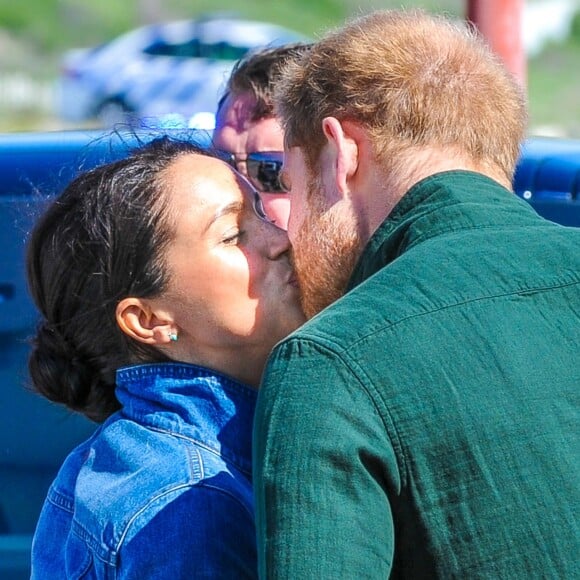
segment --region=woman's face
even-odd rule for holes
[[[168,289],[154,301],[174,319],[179,339],[168,347],[171,358],[206,365],[251,383],[251,377],[242,376],[245,366],[248,373],[257,372],[259,379],[265,359],[274,344],[298,327],[304,320],[299,301],[299,293],[289,254],[290,246],[286,233],[260,217],[255,210],[256,194],[249,184],[222,161],[201,155],[187,154],[178,158],[164,173],[169,214],[174,224],[174,238],[165,254],[169,278]],[[253,371],[250,366],[261,366]]]

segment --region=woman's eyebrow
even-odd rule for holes
[[[225,215],[232,214],[239,214],[243,210],[244,206],[243,201],[236,201],[228,204],[219,208],[218,209],[208,222],[206,226],[203,230],[204,233],[208,231],[211,226],[219,219]]]

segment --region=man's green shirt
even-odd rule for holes
[[[530,206],[500,185],[476,173],[459,171],[437,174],[419,183],[408,192],[370,240],[352,277],[348,293],[277,346],[269,362],[259,399],[254,437],[255,482],[260,572],[263,578],[313,579],[396,578],[580,578],[580,455],[579,432],[580,370],[580,230],[556,225],[539,217]]]

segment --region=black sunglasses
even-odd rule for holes
[[[217,149],[213,151],[217,157],[230,164],[236,171],[240,162],[246,163],[248,177],[253,186],[261,193],[285,193],[289,191],[283,184],[280,179],[280,175],[283,163],[283,152],[273,151],[248,153],[246,157],[242,157],[233,153]]]

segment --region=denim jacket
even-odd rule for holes
[[[251,432],[257,392],[211,370],[181,363],[165,363],[128,367],[118,371],[116,394],[123,407],[105,422],[90,439],[78,446],[66,459],[50,489],[39,519],[32,547],[32,577],[44,580],[69,578],[98,579],[139,578],[256,578],[256,555],[251,474]]]

